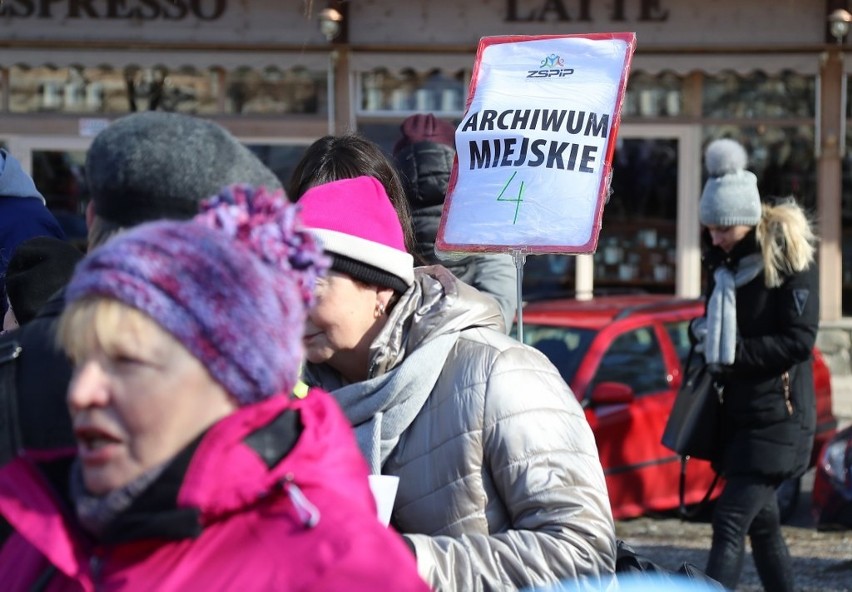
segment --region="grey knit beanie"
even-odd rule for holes
[[[729,226],[745,225],[754,226],[759,223],[762,211],[756,176],[745,168],[747,164],[747,155],[745,149],[736,141],[729,139],[719,139],[710,143],[705,152],[705,164],[709,177],[704,187],[700,202],[699,218],[702,225]]]
[[[183,114],[156,111],[135,113],[116,120],[95,138],[87,154],[86,175],[96,215],[125,227],[156,219],[187,219],[197,214],[200,200],[217,194],[225,186],[238,183],[262,186],[272,190],[282,188],[276,175],[222,126],[208,120]]]

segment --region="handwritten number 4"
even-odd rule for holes
[[[512,202],[516,203],[513,224],[516,224],[520,205],[523,200],[524,182],[520,180],[520,186],[516,198],[504,197],[504,195],[515,177],[518,171],[515,171],[506,183],[497,198],[497,201],[506,202]]]

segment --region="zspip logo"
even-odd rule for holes
[[[528,70],[527,78],[542,78],[563,77],[568,76],[574,73],[574,68],[564,68],[565,62],[559,55],[552,53],[542,59],[538,69],[532,70]]]
[[[552,68],[557,66],[561,68],[564,66],[564,60],[559,56],[555,54],[550,54],[552,55],[547,56],[541,61],[540,68]]]

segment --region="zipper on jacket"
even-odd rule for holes
[[[298,516],[304,526],[308,528],[313,528],[319,523],[321,515],[319,509],[309,500],[295,483],[293,474],[286,474],[283,484],[283,487],[295,509]]]
[[[95,590],[101,590],[101,581],[100,583],[104,562],[103,557],[98,553],[94,553],[89,560],[89,567],[93,584]]]
[[[789,371],[785,371],[782,375],[782,380],[785,403],[787,409],[788,415],[793,416],[793,406],[791,400],[791,395],[790,380]]]

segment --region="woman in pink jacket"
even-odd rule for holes
[[[60,340],[76,366],[67,398],[80,454],[72,471],[69,507],[56,497],[29,460],[22,456],[0,470],[0,509],[17,531],[0,552],[0,579],[4,590],[396,590],[427,590],[417,575],[413,558],[397,534],[379,524],[367,479],[368,472],[348,423],[329,396],[318,388],[293,396],[302,355],[301,335],[315,277],[328,265],[309,234],[302,231],[293,208],[280,196],[234,187],[207,203],[207,211],[191,222],[155,222],[127,231],[93,252],[79,266],[67,290],[69,305],[60,322]]]

